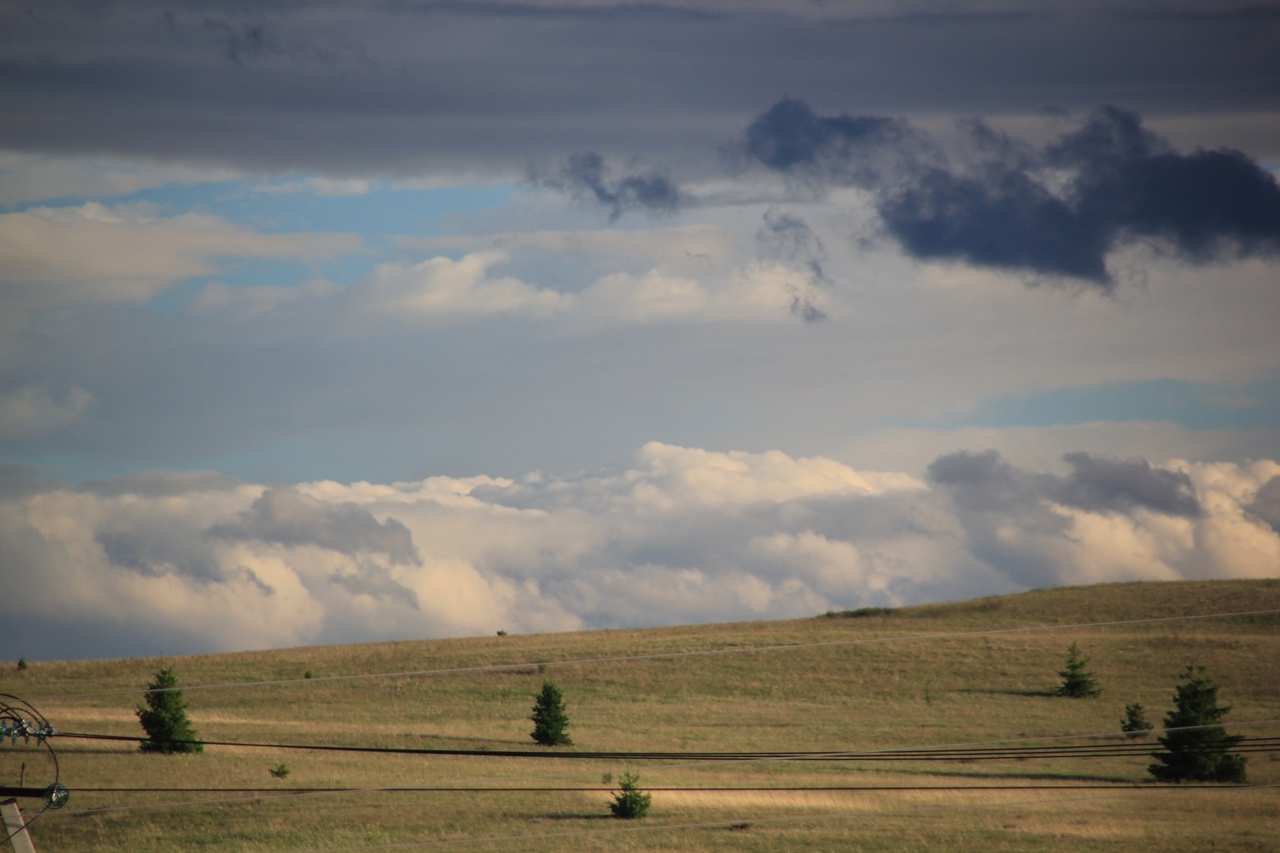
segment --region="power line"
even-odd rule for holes
[[[575,659],[535,661],[428,669],[383,673],[369,673],[186,686],[151,690],[123,690],[37,696],[36,700],[47,701],[180,691],[188,692],[242,688],[302,685],[343,681],[414,677],[479,672],[507,671],[532,667],[560,667],[598,664],[774,652],[945,639],[965,638],[1039,632],[1060,631],[1209,619],[1217,619],[1280,614],[1280,608],[1238,612],[1173,616],[1062,625],[1032,626],[1012,628],[828,641],[805,643],[724,648]]]
[[[178,808],[288,798],[366,793],[429,792],[445,793],[454,792],[478,793],[489,792],[584,792],[603,791],[598,785],[587,788],[479,786],[435,786],[409,787],[284,789],[220,788],[198,789],[140,789],[78,788],[83,792],[122,793],[245,793],[262,792],[255,795],[216,799],[72,810],[73,814],[145,809]],[[904,786],[900,785],[858,786],[760,787],[645,788],[658,791],[747,791],[758,792],[781,791],[925,791],[932,790],[949,791],[1087,789],[1150,791],[1169,790],[1244,788],[1268,788],[1276,786],[1239,786],[1186,784],[1169,786],[1135,783],[1104,785],[1094,783],[1086,785],[1026,785]],[[1113,738],[1117,736],[1114,732],[1018,739],[1011,741],[971,742],[970,746],[979,747],[992,743],[1039,743],[1072,739]],[[699,764],[786,760],[781,753],[758,758],[662,765],[660,769],[676,769]],[[1249,741],[1256,751],[1272,751],[1280,738],[1254,738]],[[1278,724],[1280,719],[1239,722],[1241,727]],[[1149,754],[1156,744],[1147,742],[1133,745],[1140,755]],[[578,774],[545,774],[525,778],[561,778]],[[104,736],[111,739],[137,742],[146,739],[120,736]],[[567,755],[540,752],[535,754],[553,758]],[[376,748],[356,748],[361,751],[380,750]],[[954,746],[949,748],[953,756],[958,752]],[[1198,729],[1206,726],[1192,726],[1185,729]]]
[[[643,786],[646,792],[841,792],[1031,790],[1124,790],[1137,788],[1155,790],[1201,788],[1218,790],[1227,787],[1252,788],[1268,786],[1217,783],[1162,785],[1152,783],[1132,782],[1128,783],[968,785],[865,785],[795,786]],[[595,786],[393,786],[373,788],[359,787],[76,787],[76,794],[99,793],[194,793],[295,794],[386,793],[609,793],[617,787]]]
[[[1114,739],[1118,736],[1114,731],[1014,739],[995,741],[985,741],[954,743],[934,748],[941,749],[956,749],[968,747],[980,747],[995,744],[1023,743],[1030,744],[1056,743],[1066,740]],[[712,766],[716,764],[731,764],[738,766],[748,763],[762,763],[780,760],[776,758],[759,758],[748,760],[697,761],[686,763],[677,762],[657,765],[654,770],[676,770]],[[581,777],[583,771],[532,774],[521,777],[527,780],[537,780],[574,778]],[[1231,725],[1238,727],[1245,728],[1280,724],[1280,719],[1269,719],[1238,722]],[[316,793],[356,793],[364,791],[382,791],[386,788],[360,788],[336,788],[331,791],[317,790]],[[274,787],[261,790],[272,792],[264,798],[272,798],[276,796],[299,796],[303,794],[277,794],[293,790],[284,788]],[[107,736],[116,739],[131,742],[138,742],[145,739],[125,736]],[[1165,731],[1192,730],[1213,726],[1191,726],[1166,729]],[[1158,745],[1144,740],[1146,751],[1140,754],[1149,754]],[[480,776],[467,780],[473,785],[477,782],[487,782],[491,777]],[[210,789],[211,792],[241,789]],[[144,806],[118,808],[151,808],[152,805]],[[96,790],[77,787],[77,791]],[[1197,785],[1183,785],[1184,788],[1193,788]],[[494,756],[493,752],[485,752],[486,756]],[[549,753],[547,757],[558,757],[553,753]],[[224,802],[220,800],[199,802]],[[1221,784],[1208,787],[1219,788]]]
[[[1155,745],[1150,743],[1095,744],[1010,747],[922,748],[863,751],[785,751],[739,752],[600,751],[503,750],[299,744],[183,739],[154,739],[143,736],[58,732],[57,737],[119,742],[217,746],[226,747],[377,754],[570,760],[681,761],[689,762],[782,761],[895,761],[1020,760],[1044,758],[1117,757],[1150,754]],[[1268,752],[1280,749],[1280,738],[1248,738],[1226,749],[1232,752]],[[1222,746],[1208,744],[1206,751],[1222,752]]]
[[[1183,792],[1191,790],[1269,790],[1280,786],[1273,785],[1195,784],[1094,784],[938,786],[790,787],[755,787],[658,788],[646,786],[645,791],[690,792],[731,792],[736,791],[758,793],[781,792],[921,792],[934,791],[965,792],[1025,790],[1102,790],[1140,792]],[[91,808],[62,810],[61,814],[76,815],[101,814],[114,812],[184,808],[350,794],[379,794],[437,790],[431,789],[372,787],[350,788],[280,789],[257,795]],[[583,792],[608,793],[613,789],[591,788],[517,788],[509,789],[487,788],[440,788],[439,792],[473,793],[483,791],[539,793],[544,792]],[[200,793],[203,789],[156,789],[155,793],[165,791]],[[461,843],[457,842],[419,842],[405,846],[427,846],[439,843]],[[210,793],[236,792],[241,789],[206,789]],[[79,789],[87,792],[94,791],[110,792],[110,789]],[[708,825],[722,826],[737,820]],[[881,812],[875,814],[891,814],[895,812]],[[384,849],[376,847],[355,849]],[[1071,799],[1099,799],[1087,797]],[[682,828],[669,826],[655,828]]]

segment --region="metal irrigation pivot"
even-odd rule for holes
[[[4,830],[16,853],[35,853],[35,848],[27,832],[25,823],[16,799],[10,798],[0,802],[0,814],[3,818]]]
[[[57,757],[48,739],[58,734],[44,717],[27,702],[8,694],[0,694],[0,747],[16,745],[20,736],[26,745],[35,737],[38,746],[45,746],[53,760],[54,780],[45,787],[0,787],[0,797],[7,797],[0,804],[0,811],[6,838],[0,841],[0,847],[6,841],[11,841],[16,853],[36,853],[27,830],[28,823],[24,818],[18,805],[18,798],[37,798],[43,800],[44,810],[61,808],[69,799],[69,791],[60,783]],[[26,766],[24,761],[22,775],[24,783]]]

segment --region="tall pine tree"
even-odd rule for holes
[[[546,746],[572,745],[572,741],[566,731],[569,723],[560,689],[550,681],[545,681],[536,699],[530,719],[535,723],[531,736],[538,744]]]
[[[141,743],[140,748],[143,752],[180,753],[203,752],[203,744],[198,742],[196,733],[186,711],[186,704],[181,690],[177,689],[178,680],[172,666],[161,669],[156,673],[154,681],[148,684],[148,691],[144,697],[148,708],[135,711],[149,739]]]
[[[1158,762],[1149,766],[1149,771],[1156,780],[1170,782],[1197,781],[1242,783],[1246,780],[1244,756],[1231,754],[1228,750],[1242,741],[1244,737],[1230,735],[1218,724],[1231,708],[1217,704],[1217,685],[1204,674],[1204,668],[1186,667],[1174,696],[1175,708],[1164,717],[1165,735],[1157,739],[1166,751],[1153,753]]]

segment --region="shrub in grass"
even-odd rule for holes
[[[876,607],[863,607],[858,609],[837,611],[835,610],[828,611],[823,615],[828,618],[862,618],[876,616],[888,616],[893,614],[893,608],[887,607]]]
[[[628,772],[623,775],[619,782],[619,790],[613,794],[613,799],[609,804],[610,811],[614,817],[625,819],[641,818],[647,815],[651,805],[651,795],[642,791],[638,788],[639,776]]]
[[[1174,698],[1175,708],[1164,717],[1165,735],[1157,739],[1165,751],[1152,753],[1159,763],[1150,765],[1148,769],[1156,780],[1170,782],[1196,781],[1244,783],[1246,757],[1229,753],[1244,737],[1230,735],[1218,724],[1229,711],[1231,706],[1220,706],[1217,701],[1218,686],[1204,673],[1204,669],[1188,666],[1176,688]]]
[[[1068,656],[1065,668],[1058,673],[1062,681],[1057,691],[1058,695],[1074,698],[1086,698],[1098,696],[1101,691],[1092,673],[1086,670],[1088,659],[1084,658],[1074,641],[1068,648]]]
[[[136,710],[138,718],[149,739],[141,743],[140,748],[142,752],[181,753],[203,752],[203,744],[198,742],[196,733],[186,711],[186,704],[181,690],[177,689],[178,681],[173,667],[166,667],[155,673],[155,680],[148,684],[148,692],[143,696],[149,708]]]
[[[288,777],[291,771],[289,767],[284,763],[279,763],[274,767],[269,769],[269,773],[274,777],[282,780]]]
[[[20,671],[28,669],[29,666],[27,660],[26,662],[25,657],[20,657],[17,663],[17,669]]]
[[[540,692],[536,697],[533,712],[530,718],[535,724],[531,736],[538,744],[546,746],[572,745],[572,740],[567,733],[569,722],[560,689],[553,682],[545,681]]]
[[[1121,729],[1131,738],[1139,738],[1144,736],[1152,730],[1153,726],[1145,717],[1145,709],[1141,703],[1136,702],[1125,705],[1125,716],[1121,722]]]

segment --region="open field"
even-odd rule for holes
[[[530,750],[528,711],[544,678],[564,689],[576,751],[857,751],[984,744],[1031,746],[1039,739],[1117,732],[1125,703],[1141,701],[1156,724],[1168,709],[1177,675],[1190,663],[1201,664],[1220,686],[1230,731],[1254,737],[1280,736],[1280,614],[1071,628],[1058,626],[1280,608],[1280,580],[1111,585],[1053,590],[862,616],[638,630],[389,643],[173,658],[197,731],[206,739],[243,742],[505,750]],[[1280,850],[1280,786],[1280,762],[1280,751],[1249,756],[1249,789],[1144,785],[1148,756],[971,761],[630,761],[496,756],[430,756],[217,747],[189,756],[141,755],[134,744],[54,739],[70,804],[44,814],[30,828],[38,851],[211,850],[279,851],[375,849],[576,850],[959,850],[986,851]],[[139,735],[134,711],[158,659],[38,663],[0,673],[0,691],[28,699],[61,731]],[[651,817],[629,822],[608,819],[606,775],[630,769],[654,792]],[[1086,654],[1104,692],[1094,700],[1053,696],[1069,642]],[[47,752],[20,744],[0,746],[0,785],[17,785],[23,762],[28,786],[52,781]],[[313,787],[517,788],[504,791],[286,793]],[[92,788],[270,788],[265,798],[230,792],[124,794]],[[776,790],[783,788],[955,786],[945,790]],[[430,671],[399,677],[342,680],[343,675]],[[284,781],[267,772],[282,762],[292,771]],[[28,819],[40,810],[37,800],[24,802]]]

